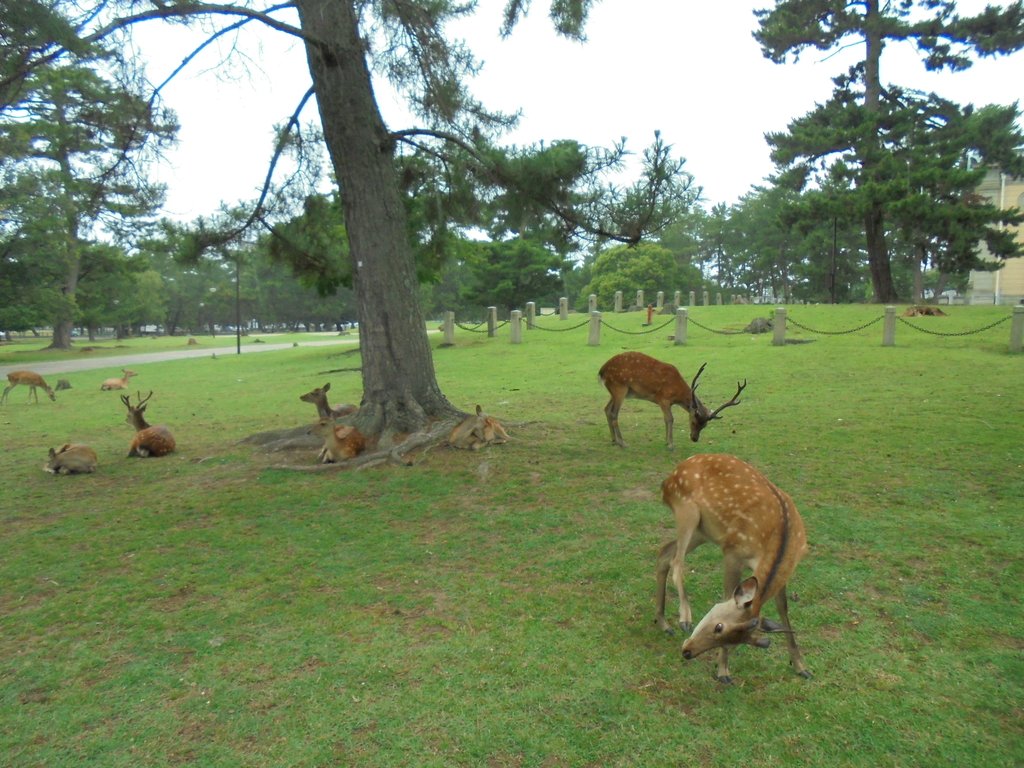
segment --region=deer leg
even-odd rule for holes
[[[7,402],[8,395],[11,390],[14,386],[9,386],[4,389],[4,393],[0,397],[0,404]]]
[[[618,421],[618,416],[622,401],[613,394],[605,408],[606,415],[613,442],[620,447],[626,447],[620,431]]]
[[[674,419],[671,410],[671,404],[662,406],[666,430],[666,442],[669,449],[673,449],[673,433]]]
[[[659,552],[656,570],[656,621],[660,629],[667,634],[674,634],[674,629],[665,618],[666,593],[667,589],[667,579],[676,554],[677,540],[672,540],[664,545]]]
[[[693,626],[691,608],[685,591],[684,580],[684,557],[693,549],[703,543],[704,537],[697,531],[700,520],[700,512],[696,505],[691,502],[686,502],[678,508],[674,508],[677,525],[677,533],[676,552],[670,566],[673,582],[679,596],[679,625],[684,633],[689,633]]]
[[[781,619],[785,626],[785,633],[792,666],[797,674],[807,679],[811,678],[812,676],[805,663],[796,641],[788,615],[788,600],[785,587],[776,595],[775,603]]]

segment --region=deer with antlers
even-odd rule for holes
[[[134,371],[127,369],[122,369],[123,377],[115,377],[106,379],[101,385],[100,389],[103,391],[127,389],[130,378],[137,375]]]
[[[789,620],[786,587],[796,567],[808,549],[804,524],[791,498],[754,467],[728,454],[699,454],[681,462],[662,484],[663,500],[674,512],[678,539],[663,546],[657,562],[657,620],[664,631],[673,631],[664,618],[665,585],[669,572],[679,597],[679,625],[685,633],[692,629],[692,616],[684,585],[684,556],[707,541],[718,545],[723,552],[725,599],[709,610],[682,645],[682,655],[688,661],[711,649],[720,649],[716,676],[723,684],[732,682],[727,662],[730,649],[742,644],[765,648],[769,643],[763,632],[785,632],[792,666],[801,677],[810,678]],[[760,616],[763,603],[773,598],[782,624]],[[741,581],[744,569],[750,569],[754,574]]]
[[[740,385],[732,398],[713,411],[709,410],[696,395],[698,380],[707,364],[703,363],[688,386],[676,367],[639,352],[625,352],[613,356],[600,369],[599,378],[611,395],[605,411],[613,441],[617,446],[625,447],[618,423],[619,412],[625,399],[631,397],[655,403],[661,408],[664,416],[667,446],[673,448],[673,417],[671,411],[672,405],[680,405],[688,412],[691,441],[697,442],[703,429],[712,420],[721,418],[720,413],[725,409],[739,404],[738,397],[746,386],[746,380]]]
[[[166,455],[174,451],[176,446],[175,440],[169,429],[165,425],[152,426],[146,420],[144,415],[148,402],[153,394],[151,390],[146,397],[142,398],[141,393],[137,392],[137,403],[132,405],[130,395],[122,395],[120,399],[127,408],[126,422],[135,428],[136,432],[127,455],[129,457],[158,457]]]
[[[30,401],[34,397],[36,404],[38,404],[38,400],[37,387],[42,388],[52,402],[56,400],[54,391],[45,381],[42,376],[37,373],[26,370],[20,370],[8,373],[7,377],[9,384],[4,390],[0,399],[0,404],[5,403],[11,390],[19,385],[25,385],[29,387],[29,397]]]

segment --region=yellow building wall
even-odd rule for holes
[[[1024,301],[1024,256],[1007,260],[1002,268],[994,272],[972,271],[968,280],[967,301],[972,304],[1018,304]],[[1001,208],[1019,208],[1024,210],[1024,179],[1009,176],[990,170],[979,188],[979,193]],[[1017,241],[1024,243],[1024,227],[1016,227]],[[991,260],[984,245],[980,244],[981,258]]]

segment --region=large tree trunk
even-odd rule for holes
[[[419,298],[418,284],[406,226],[406,216],[394,164],[394,145],[377,107],[353,2],[334,0],[298,0],[302,30],[321,44],[305,44],[326,143],[340,188],[350,249],[362,358],[363,397],[356,425],[364,432],[389,440],[393,434],[421,430],[430,420],[455,415],[455,410],[438,388]]]
[[[881,86],[880,79],[880,59],[884,45],[882,37],[877,0],[869,0],[865,6],[865,68],[864,81],[865,91],[864,104],[867,115],[876,124],[873,133],[867,138],[861,152],[863,183],[869,198],[866,202],[865,225],[867,255],[876,303],[891,303],[897,300],[891,273],[891,268],[885,235],[884,205],[875,197],[875,176],[878,172],[878,164],[881,153],[881,139],[879,135]]]

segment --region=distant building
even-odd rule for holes
[[[968,282],[967,304],[999,304],[1003,305],[1018,304],[1024,300],[1024,256],[1007,260],[1002,268],[994,272],[971,271]],[[1024,208],[1024,179],[1010,176],[990,169],[979,188],[979,193],[1000,208]],[[982,260],[992,260],[983,242],[980,247]],[[1024,244],[1024,227],[1017,227],[1017,239]]]

